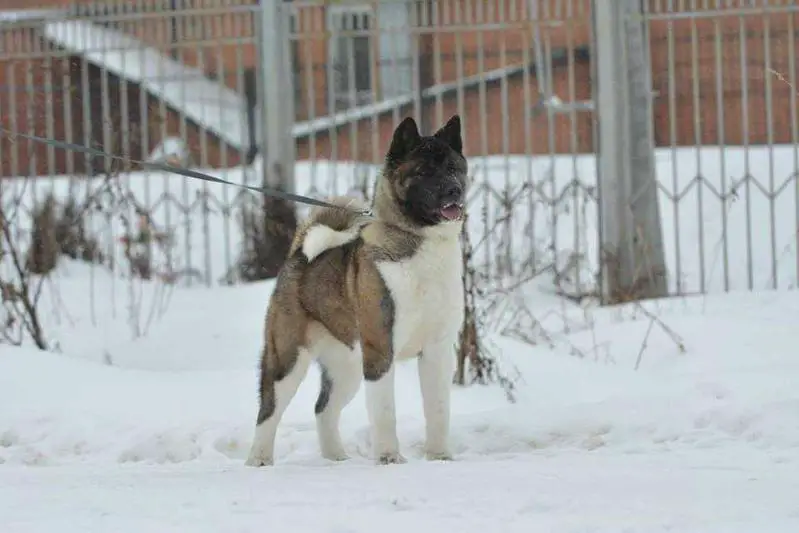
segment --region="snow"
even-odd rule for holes
[[[342,435],[351,460],[333,465],[318,457],[313,410],[320,381],[314,367],[279,426],[275,467],[256,469],[244,467],[257,408],[257,360],[271,282],[224,286],[216,282],[236,244],[236,225],[215,209],[204,219],[199,209],[168,218],[163,202],[153,215],[163,225],[178,224],[178,250],[213,274],[211,286],[175,286],[132,280],[72,261],[63,261],[43,292],[40,310],[53,353],[3,345],[0,351],[0,532],[11,533],[238,531],[286,530],[364,533],[375,531],[497,531],[775,533],[799,531],[799,374],[796,281],[796,202],[788,188],[771,202],[754,187],[748,210],[744,187],[735,202],[723,203],[706,192],[700,212],[693,178],[699,174],[711,186],[727,192],[747,173],[766,182],[772,173],[777,187],[794,169],[794,147],[775,147],[773,151],[750,149],[746,168],[743,149],[659,151],[657,161],[662,192],[683,195],[676,211],[667,194],[660,195],[670,273],[682,272],[683,290],[697,290],[703,268],[709,294],[599,309],[583,308],[553,296],[548,280],[537,279],[502,297],[484,332],[503,373],[516,383],[512,404],[498,385],[454,387],[452,425],[455,462],[431,464],[422,457],[423,421],[415,362],[402,365],[397,372],[398,432],[408,464],[376,467],[369,457],[370,441],[362,389],[342,415]],[[516,202],[509,251],[517,263],[529,256],[531,244],[557,258],[572,253],[577,237],[590,273],[595,241],[594,161],[585,158],[471,158],[475,180],[470,208],[489,213],[470,227],[476,241],[500,217],[484,187],[517,189],[531,177],[538,191]],[[232,201],[236,191],[155,173],[122,176],[123,187],[152,203],[167,193],[189,202],[204,193]],[[297,189],[345,192],[373,179],[375,169],[341,162],[300,163]],[[28,202],[50,189],[62,196],[86,186],[58,176],[28,186],[8,181]],[[751,219],[754,290],[748,291],[746,217]],[[539,193],[567,195],[559,210],[533,203]],[[258,175],[257,167],[216,174],[239,182]],[[109,239],[121,229],[98,218],[93,227]],[[493,238],[478,253],[497,256],[506,249]],[[730,293],[725,293],[721,251],[727,246]],[[700,228],[708,245],[703,254],[696,247]],[[533,321],[523,321],[512,311],[524,307]],[[770,256],[772,214],[777,255]],[[772,264],[778,269],[777,290],[771,289]],[[727,220],[728,240],[722,240],[722,214]],[[583,188],[568,188],[577,178]]]
[[[318,457],[312,410],[319,381],[315,368],[288,410],[278,436],[276,465],[268,470],[244,467],[257,406],[256,367],[263,313],[272,283],[209,289],[175,289],[163,315],[140,339],[130,340],[126,315],[114,317],[111,301],[98,298],[93,324],[86,298],[89,276],[84,264],[63,264],[56,299],[48,296],[43,305],[47,329],[60,348],[60,354],[4,347],[0,364],[0,520],[3,532],[92,531],[250,531],[289,526],[293,531],[372,532],[376,522],[389,531],[487,530],[628,531],[795,531],[799,521],[799,393],[796,386],[799,301],[792,292],[739,293],[669,300],[647,304],[683,340],[685,354],[661,328],[652,329],[638,370],[633,369],[650,321],[634,307],[592,311],[594,327],[558,336],[553,347],[523,344],[493,332],[491,339],[505,372],[519,372],[515,403],[509,403],[496,385],[454,389],[453,439],[456,461],[444,465],[422,459],[423,421],[414,362],[402,365],[397,373],[399,435],[410,464],[378,468],[369,459],[369,434],[362,390],[343,415],[342,430],[351,461],[332,465]]]
[[[179,164],[186,166],[190,164],[190,151],[184,140],[178,137],[167,137],[154,148],[147,158],[147,162],[158,162],[162,163],[171,161],[175,164]]]
[[[64,14],[62,10],[48,9],[25,9],[23,10],[0,10],[0,23],[15,23],[32,20],[36,21],[40,20],[44,20],[48,18],[61,16]]]
[[[19,469],[0,490],[4,502],[13,510],[5,530],[12,533],[45,531],[194,532],[320,531],[333,533],[382,531],[391,532],[484,531],[651,532],[682,531],[716,533],[747,533],[754,531],[789,533],[796,530],[796,470],[779,465],[739,465],[736,457],[717,457],[709,463],[675,459],[564,454],[559,457],[530,457],[505,461],[479,461],[448,465],[414,464],[379,470],[368,467],[285,467],[263,472],[234,467],[155,467],[144,470],[118,469],[41,470],[35,477]]]

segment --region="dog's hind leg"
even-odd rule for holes
[[[321,369],[321,388],[315,405],[316,423],[321,455],[327,459],[337,461],[344,460],[348,458],[343,446],[340,434],[339,422],[342,409],[351,402],[359,389],[362,381],[362,357],[358,344],[354,350],[331,338],[329,342],[325,342],[320,348],[318,359]]]
[[[269,368],[268,364],[261,372],[260,395],[260,406],[257,418],[254,440],[246,464],[250,466],[264,466],[273,464],[274,448],[277,427],[285,410],[295,395],[309,368],[311,356],[306,349],[300,348],[293,359],[293,363],[286,368]]]

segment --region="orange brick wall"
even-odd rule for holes
[[[432,13],[410,12],[410,22],[423,28],[417,35],[419,49],[428,50],[433,76],[432,85],[456,81],[460,75],[466,78],[494,70],[536,61],[532,48],[534,33],[527,2],[455,0],[438,0]],[[324,5],[296,9],[294,37],[298,44],[296,68],[300,79],[300,100],[296,106],[299,119],[323,116],[329,113],[326,77],[328,51],[326,39],[326,17]],[[589,8],[590,0],[570,0],[571,10],[556,9],[557,5],[567,3],[554,0],[540,1],[539,36],[547,50],[584,46],[590,41],[591,21]],[[372,86],[380,89],[379,70],[375,69]],[[374,39],[374,57],[380,58],[379,43]],[[311,79],[314,86],[309,88]]]
[[[4,51],[18,59],[0,60],[0,124],[6,129],[43,137],[51,137],[84,144],[84,124],[92,122],[94,147],[103,148],[103,113],[107,118],[108,130],[111,134],[109,152],[124,154],[136,159],[143,159],[165,136],[180,136],[181,118],[177,113],[161,106],[159,101],[148,94],[143,95],[136,84],[127,84],[124,88],[114,76],[108,76],[108,91],[105,99],[99,96],[102,85],[98,68],[90,64],[88,71],[89,87],[84,91],[82,75],[83,60],[52,48],[32,30],[27,29],[16,32],[5,32]],[[69,172],[87,173],[87,159],[82,155],[23,139],[13,139],[3,133],[0,137],[0,176],[61,174]],[[186,122],[187,141],[196,163],[212,166],[237,165],[240,161],[240,152],[224,145],[192,124]],[[205,145],[205,160],[201,160],[201,148]],[[127,143],[121,133],[128,130]],[[84,111],[85,103],[90,110],[87,116]],[[145,139],[147,146],[141,144]]]
[[[766,16],[726,16],[722,18],[653,22],[650,27],[653,79],[653,87],[659,94],[654,110],[656,141],[662,145],[726,144],[735,145],[797,142],[792,136],[792,125],[796,118],[791,116],[791,103],[796,103],[797,93],[782,77],[789,79],[792,71],[799,80],[799,40],[795,37],[799,28],[799,14],[787,15],[783,13]],[[668,36],[671,32],[674,51],[669,52]],[[795,62],[791,66],[791,52]]]
[[[507,114],[503,108],[503,89],[498,85],[487,88],[485,102],[481,102],[480,92],[475,88],[464,91],[461,106],[455,93],[451,93],[445,98],[425,102],[421,112],[429,114],[434,124],[440,125],[455,113],[462,113],[466,154],[473,156],[508,153],[572,153],[589,152],[593,150],[592,117],[590,113],[576,113],[574,117],[559,115],[554,117],[551,140],[547,115],[540,115],[526,126],[524,109],[533,105],[537,98],[535,77],[531,75],[528,90],[524,90],[524,78],[519,74],[506,84],[507,98]],[[304,139],[298,142],[298,158],[303,159],[318,159],[357,160],[379,162],[387,149],[397,122],[394,113],[381,114],[376,122],[369,118],[337,128],[332,136],[329,130],[320,131],[312,139]],[[577,79],[589,79],[589,64],[576,64]],[[564,90],[569,78],[561,72],[553,81],[558,90]],[[400,108],[399,117],[414,116],[416,110],[411,105]],[[588,98],[589,85],[582,83],[577,98]]]

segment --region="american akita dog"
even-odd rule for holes
[[[417,357],[426,428],[425,456],[429,459],[450,460],[449,436],[450,390],[455,363],[455,347],[464,317],[460,238],[468,167],[463,152],[460,118],[456,115],[431,136],[421,136],[413,118],[406,118],[396,127],[376,189],[372,207],[374,216],[368,219],[352,210],[317,207],[297,231],[287,259],[279,275],[268,307],[260,371],[260,405],[248,466],[272,465],[277,425],[314,359],[321,366],[321,387],[315,407],[317,432],[322,456],[332,461],[348,458],[339,433],[340,412],[356,396],[363,376],[375,460],[380,464],[403,463],[396,430],[394,372],[395,362]],[[360,207],[353,198],[332,199],[338,205]]]

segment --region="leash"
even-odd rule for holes
[[[172,165],[155,162],[150,162],[127,158],[82,145],[21,133],[13,132],[4,128],[0,127],[0,131],[9,135],[13,141],[17,137],[59,148],[83,153],[96,157],[102,157],[140,165],[145,168],[162,171],[204,181],[237,187],[292,202],[321,207],[340,209],[351,211],[366,216],[372,216],[371,209],[356,209],[343,205],[339,205],[305,196],[282,191],[274,188],[252,186],[233,182],[219,178],[200,172]]]

